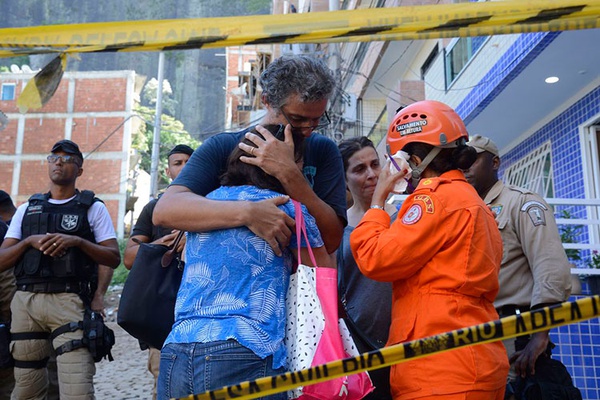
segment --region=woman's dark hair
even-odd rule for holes
[[[366,137],[355,137],[348,139],[344,140],[337,145],[341,154],[343,160],[344,170],[346,172],[348,168],[349,159],[357,152],[367,147],[372,147],[375,151],[375,147],[372,141]]]
[[[468,169],[477,160],[477,153],[475,149],[465,144],[462,144],[455,148],[442,149],[438,155],[434,158],[428,166],[431,170],[439,174],[442,174],[448,171],[456,169]],[[423,160],[434,146],[424,143],[414,142],[406,145],[403,149],[405,151],[410,155],[415,155]]]
[[[240,160],[241,156],[252,157],[236,146],[228,158],[226,172],[220,176],[220,184],[224,186],[233,186],[252,185],[263,189],[267,189],[286,194],[285,191],[279,180],[268,174],[259,167],[245,163]],[[304,138],[300,135],[293,135],[294,143],[294,154],[296,163],[302,160],[304,149]],[[275,138],[282,141],[284,140],[284,125],[280,124],[274,125],[261,125],[272,133]],[[257,147],[250,140],[243,138],[241,142],[253,147]],[[263,135],[254,128],[250,131],[264,140]]]

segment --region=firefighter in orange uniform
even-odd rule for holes
[[[498,319],[493,302],[499,290],[498,277],[502,255],[502,242],[493,215],[474,189],[467,183],[461,169],[475,161],[476,150],[466,145],[468,136],[464,123],[450,107],[435,101],[423,101],[412,104],[398,112],[389,128],[387,141],[392,154],[402,150],[408,153],[415,190],[404,202],[394,223],[390,225],[390,217],[383,209],[384,202],[402,175],[390,173],[389,164],[382,169],[372,200],[371,206],[351,235],[351,247],[360,270],[371,279],[393,282],[392,322],[388,346]],[[502,400],[509,367],[505,350],[500,341],[455,350],[393,365],[391,375],[393,399]]]

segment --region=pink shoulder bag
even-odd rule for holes
[[[300,253],[302,234],[304,236],[311,260],[316,266],[315,258],[309,243],[300,203],[293,201],[295,207],[297,243],[298,247],[298,269],[291,275],[286,300],[287,317],[286,326],[286,345],[288,352],[288,367],[291,372],[357,355],[356,347],[342,319],[338,319],[337,276],[337,270],[333,268],[317,267],[313,268],[302,264]],[[367,371],[358,374],[337,378],[324,382],[299,388],[289,392],[289,399],[311,400],[315,399],[326,400],[338,399],[347,400],[360,400],[374,389]]]

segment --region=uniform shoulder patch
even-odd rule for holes
[[[436,191],[437,188],[440,184],[440,179],[438,178],[430,179],[432,178],[426,178],[428,179],[424,179],[419,182],[418,189],[421,189],[425,191],[429,191],[431,192]]]
[[[494,214],[495,216],[499,216],[502,211],[503,207],[503,205],[501,204],[490,204],[489,206],[491,210]]]
[[[528,201],[522,205],[521,210],[522,211],[527,212],[527,210],[531,207],[536,206],[543,209],[543,210],[547,210],[548,208],[541,202],[533,200],[529,201]]]
[[[420,201],[424,203],[425,207],[425,212],[428,213],[433,214],[434,212],[434,204],[431,198],[427,195],[418,195],[414,197],[415,202],[416,201]]]
[[[520,210],[522,212],[526,212],[531,220],[534,226],[541,226],[541,225],[545,226],[546,222],[545,211],[549,209],[542,203],[538,201],[532,200],[524,203]]]
[[[420,205],[419,204],[415,204],[410,207],[410,208],[402,218],[402,222],[407,225],[411,225],[414,224],[420,220],[422,216],[422,209]]]

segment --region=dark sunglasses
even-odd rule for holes
[[[47,156],[47,161],[51,163],[55,163],[59,160],[63,163],[74,163],[78,165],[80,164],[80,160],[79,157],[71,155],[58,155],[52,154]]]

